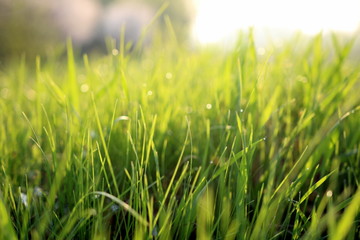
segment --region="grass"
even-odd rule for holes
[[[258,53],[251,33],[241,35],[234,49],[225,53],[213,47],[190,49],[179,44],[173,35],[171,41],[156,40],[150,48],[129,53],[124,51],[103,57],[77,57],[68,41],[67,60],[62,56],[28,62],[25,58],[2,66],[0,73],[0,239],[187,239],[196,237],[200,239],[359,239],[360,173],[360,98],[357,92],[360,86],[360,64],[348,58],[353,41],[342,42],[334,34],[330,45],[325,42],[321,34],[311,39],[296,36],[279,48],[268,47],[263,55]]]

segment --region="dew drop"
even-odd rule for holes
[[[118,211],[120,207],[118,205],[114,204],[112,205],[110,206],[112,207],[110,207],[113,212],[114,212]]]
[[[152,232],[152,234],[155,238],[156,237],[158,236],[158,232],[156,227],[155,226]]]
[[[85,83],[83,84],[82,84],[80,88],[81,92],[85,93],[88,92],[89,88],[89,85]]]
[[[21,201],[24,205],[26,208],[28,205],[28,199],[26,194],[22,193],[20,195]]]
[[[206,107],[206,108],[210,110],[212,107],[212,105],[211,104],[207,104]]]
[[[91,130],[90,133],[91,138],[93,139],[97,137],[97,135],[95,131],[93,130]]]
[[[333,196],[333,192],[330,190],[329,189],[326,193],[326,196],[330,198],[331,197]]]
[[[122,121],[126,121],[130,119],[128,116],[124,115],[122,116],[121,116],[115,119],[115,122]]]
[[[36,186],[34,189],[34,195],[38,197],[39,197],[43,195],[43,192],[41,188]]]
[[[115,47],[112,51],[112,55],[116,56],[120,53],[119,52]]]
[[[240,109],[241,114],[243,112],[245,111],[242,109]]]
[[[172,78],[173,76],[171,72],[167,72],[165,76],[167,78],[165,79],[169,79],[168,80]]]

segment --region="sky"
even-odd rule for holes
[[[306,34],[315,34],[321,31],[338,31],[348,33],[354,32],[360,25],[360,0],[260,0],[195,0],[196,16],[193,31],[194,38],[201,43],[216,43],[233,36],[238,30],[253,27],[256,29],[273,29],[279,31],[295,31],[299,30]]]

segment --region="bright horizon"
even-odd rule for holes
[[[359,28],[360,18],[360,0],[344,0],[340,1],[332,0],[301,0],[303,1],[275,0],[270,1],[262,0],[243,1],[229,0],[195,0],[196,16],[193,31],[194,38],[201,43],[214,43],[222,41],[232,37],[239,30],[251,27],[260,28],[274,29],[282,31],[301,31],[306,34],[315,34],[321,31],[338,31],[348,33],[354,32]]]

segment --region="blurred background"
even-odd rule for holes
[[[0,58],[4,59],[9,56],[25,53],[27,56],[55,54],[64,50],[64,42],[70,36],[74,46],[81,53],[101,52],[106,53],[110,47],[106,39],[114,39],[118,44],[120,33],[123,28],[126,43],[133,46],[141,40],[143,45],[147,45],[162,32],[169,30],[169,20],[179,42],[194,45],[202,45],[215,44],[229,46],[234,42],[239,31],[254,27],[256,41],[261,45],[265,45],[268,38],[277,41],[292,35],[295,31],[300,31],[310,36],[321,31],[326,34],[334,31],[345,36],[353,36],[360,33],[360,0],[308,0],[298,1],[274,0],[270,1],[262,0],[245,0],[241,1],[231,0],[172,0],[168,1],[158,0],[42,0],[0,0]]]
[[[52,54],[61,51],[67,38],[71,37],[74,47],[82,52],[89,52],[96,51],[101,52],[106,51],[107,37],[119,41],[121,29],[124,29],[125,42],[135,45],[142,37],[145,46],[152,38],[154,33],[166,28],[164,16],[168,16],[181,41],[189,38],[191,23],[194,16],[192,3],[187,0],[165,2],[161,0],[131,1],[99,0],[0,0],[0,58],[25,52],[28,57],[38,54]]]

